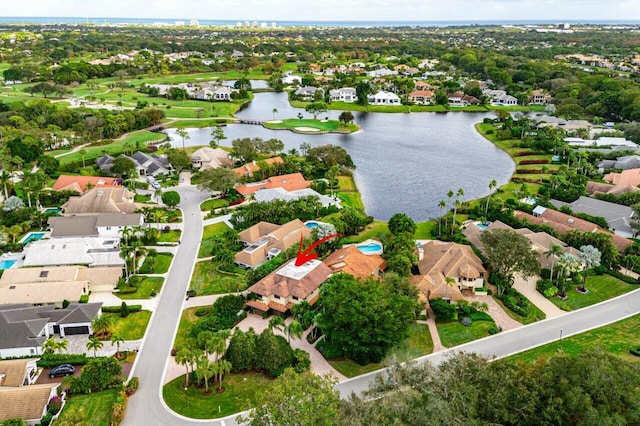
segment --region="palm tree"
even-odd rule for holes
[[[492,179],[489,184],[489,190],[490,192],[487,199],[485,210],[485,221],[487,220],[488,210],[490,201],[492,194],[492,190],[497,187],[497,183],[495,179]]]
[[[110,328],[112,324],[112,321],[110,317],[103,314],[97,316],[92,320],[91,324],[94,334],[108,334]]]
[[[275,121],[275,116],[278,112],[278,109],[277,108],[273,108],[272,112],[273,114],[273,118]]]
[[[445,200],[440,200],[439,204],[438,202],[438,207],[442,210],[444,210],[446,208],[446,204]],[[438,222],[439,230],[438,235],[441,235],[441,226],[442,218],[443,214],[441,212],[441,215],[438,220]]]
[[[454,278],[450,277],[445,277],[446,284],[445,289],[445,294],[444,299],[447,300],[448,298],[448,290],[450,287],[452,288],[456,281]]]
[[[55,345],[54,350],[60,354],[62,354],[64,350],[66,352],[68,348],[68,340],[64,339],[59,340],[55,341]]]
[[[556,258],[561,254],[563,253],[562,247],[558,245],[554,244],[553,243],[551,247],[547,252],[546,250],[545,255],[547,258],[551,257],[551,267],[550,280],[553,281],[553,275]]]
[[[294,320],[289,323],[289,325],[285,326],[284,330],[288,338],[289,345],[291,342],[291,338],[292,336],[296,338],[301,338],[304,331],[304,330],[301,324],[297,321]]]
[[[186,139],[190,139],[190,137],[188,133],[185,129],[184,127],[178,127],[175,133],[179,136],[180,136],[182,140],[183,150],[185,149],[185,141]]]
[[[3,169],[0,173],[0,182],[3,186],[4,192],[4,198],[5,200],[9,198],[8,190],[8,186],[11,184],[12,174],[8,172],[3,167]]]
[[[185,387],[189,387],[189,367],[191,363],[191,359],[193,358],[193,350],[186,348],[179,348],[175,356],[176,363],[180,365],[184,365],[186,369],[185,380]]]
[[[586,291],[585,284],[586,286],[586,278],[588,269],[599,266],[601,259],[601,253],[598,249],[591,245],[584,245],[580,247],[580,251],[578,255],[583,267],[583,275],[582,292],[585,293]]]
[[[51,337],[50,337],[45,340],[45,341],[42,346],[44,353],[53,353],[57,348],[57,344],[56,340]]]
[[[112,335],[110,341],[111,339],[111,344],[112,346],[116,345],[117,350],[116,351],[116,356],[117,358],[120,354],[120,344],[123,344],[124,342],[124,338],[123,340],[120,336],[114,335]]]
[[[450,210],[449,203],[450,205],[451,200],[455,193],[451,190],[449,190],[449,192],[447,194],[448,199],[447,204],[447,210]],[[445,223],[445,229],[447,225],[447,224],[446,220]]]
[[[161,187],[154,189],[154,195],[156,199],[157,204],[160,205],[161,205],[161,199],[163,191]]]
[[[232,369],[232,364],[228,361],[224,359],[217,361],[218,366],[217,367],[218,381],[220,391],[222,388],[222,384],[224,376],[229,373]]]
[[[82,157],[83,167],[84,168],[86,167],[85,163],[85,159],[86,151],[83,147],[83,149],[80,149],[79,152]]]
[[[200,361],[196,370],[196,374],[200,380],[200,378],[204,379],[205,385],[205,392],[208,393],[209,389],[208,384],[208,380],[215,375],[218,374],[218,364],[214,362],[209,362],[207,358],[203,357]]]
[[[285,327],[284,319],[280,316],[275,316],[270,319],[268,327],[272,332],[275,329],[280,331],[284,330],[286,326]]]
[[[95,357],[97,357],[97,350],[102,348],[103,347],[103,343],[98,339],[94,337],[90,337],[89,340],[86,345],[87,350],[93,350],[94,356]]]
[[[457,210],[460,204],[459,197],[463,196],[465,191],[461,188],[459,188],[456,194],[456,198],[454,204],[454,212],[452,221],[451,234],[453,237],[455,228],[456,222],[456,220]]]

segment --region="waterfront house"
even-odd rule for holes
[[[265,163],[270,166],[281,165],[285,163],[281,157],[277,156],[263,160],[259,162],[255,161],[248,163],[234,169],[232,170],[240,177],[250,177],[256,172],[260,170],[260,163],[264,162]]]
[[[333,89],[329,91],[330,99],[332,101],[340,101],[348,103],[352,103],[357,101],[356,91],[355,88],[347,87],[343,87],[345,88]]]
[[[192,154],[191,159],[192,168],[203,170],[211,169],[233,165],[233,161],[228,157],[228,152],[220,148],[201,147]]]
[[[415,104],[420,105],[428,105],[432,104],[433,100],[434,92],[427,90],[415,90],[410,92],[408,96],[408,101]]]
[[[236,191],[244,196],[250,195],[261,189],[265,189],[282,188],[288,191],[298,190],[308,188],[312,182],[305,179],[301,173],[294,173],[280,176],[273,176],[265,180],[241,185],[235,187]]]
[[[357,247],[352,245],[338,250],[328,256],[323,262],[331,269],[332,273],[344,273],[349,274],[359,279],[365,279],[371,277],[379,277],[381,273],[386,267],[386,261],[380,255],[376,254],[367,255],[361,252]]]
[[[385,91],[378,91],[377,93],[368,96],[368,102],[373,105],[400,105],[401,101],[399,97],[394,93]]]

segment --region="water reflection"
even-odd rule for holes
[[[246,137],[277,138],[284,142],[286,150],[299,147],[302,142],[307,142],[314,146],[333,144],[341,146],[348,150],[356,165],[355,177],[368,214],[380,220],[388,220],[395,212],[405,212],[415,220],[420,221],[439,216],[441,212],[437,206],[440,200],[447,200],[446,192],[463,188],[465,192],[463,199],[473,199],[488,195],[488,184],[493,178],[501,185],[507,182],[514,170],[514,165],[509,156],[479,135],[473,125],[492,113],[448,113],[444,114],[424,113],[355,113],[356,123],[362,126],[362,131],[349,135],[301,135],[286,131],[273,131],[256,125],[228,125],[225,129],[226,138],[225,144],[230,145],[233,139]],[[240,118],[262,120],[272,120],[274,115],[273,108],[277,109],[275,119],[294,118],[301,111],[306,118],[311,116],[302,110],[290,107],[285,94],[269,93],[258,93],[250,106],[236,115]],[[189,129],[190,139],[185,142],[189,145],[207,145],[210,139],[211,128]],[[325,115],[336,119],[341,111],[330,111]],[[181,138],[174,138],[176,145],[181,146]],[[171,129],[166,132],[172,136],[176,131]]]

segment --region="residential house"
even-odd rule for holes
[[[369,277],[379,277],[381,273],[386,267],[386,261],[379,255],[375,254],[371,255],[367,255],[363,253],[355,246],[351,245],[338,250],[328,256],[323,262],[331,269],[332,273],[344,273],[349,274],[359,279],[365,279]]]
[[[99,187],[86,191],[83,195],[75,197],[70,197],[68,201],[62,205],[63,212],[68,215],[75,214],[115,213],[133,213],[136,208],[134,201],[135,194],[123,187]]]
[[[617,235],[627,238],[632,238],[635,233],[630,225],[634,212],[633,208],[626,206],[597,199],[584,196],[581,196],[579,199],[571,203],[566,203],[552,199],[551,202],[555,207],[559,208],[565,205],[571,208],[574,213],[583,213],[597,217],[602,217],[607,221],[609,229]]]
[[[26,247],[22,266],[28,267],[39,266],[85,265],[90,267],[109,266],[124,267],[124,261],[120,257],[119,238],[105,238],[95,237],[91,238],[81,237],[63,238],[44,239],[32,242]]]
[[[332,101],[340,101],[348,103],[352,103],[357,101],[357,97],[355,88],[347,87],[343,87],[345,88],[333,89],[329,91],[330,99]]]
[[[377,78],[389,76],[393,75],[397,75],[398,73],[397,71],[393,71],[386,68],[379,68],[379,69],[368,71],[366,72],[366,76],[373,78]]]
[[[622,194],[640,191],[640,190],[637,186],[627,185],[619,185],[607,184],[598,182],[588,181],[586,187],[588,194],[593,197],[599,194],[609,194],[613,195],[618,196]]]
[[[568,137],[563,140],[568,144],[575,147],[611,147],[615,149],[620,149],[637,148],[637,144],[631,141],[624,138],[608,137],[600,137],[596,139],[585,139],[577,137]]]
[[[542,89],[535,89],[537,90],[533,90],[529,99],[529,103],[531,104],[538,105],[544,105],[550,102],[551,102],[552,98],[550,94],[545,93]]]
[[[144,224],[144,218],[142,214],[138,213],[127,214],[125,213],[102,213],[92,215],[57,217],[50,217],[48,220],[48,225],[51,230],[51,238],[64,237],[86,237],[120,238],[122,230],[128,227],[141,226]]]
[[[302,239],[311,237],[311,230],[304,225],[299,219],[295,219],[283,225],[278,225],[265,222],[261,222],[239,233],[238,238],[245,245],[244,249],[236,254],[235,259],[235,263],[242,267],[249,268],[255,268],[270,259],[276,256],[298,242]]]
[[[240,185],[235,187],[236,191],[245,196],[250,195],[261,189],[265,189],[282,188],[288,191],[298,190],[308,188],[312,182],[305,179],[301,173],[294,173],[280,176],[274,176],[262,181]]]
[[[472,96],[465,94],[459,91],[446,95],[448,96],[449,106],[456,107],[461,107],[480,104],[480,101],[476,98]]]
[[[619,173],[609,173],[603,176],[603,180],[612,184],[617,185],[624,186],[628,185],[636,187],[640,184],[640,168],[626,169]]]
[[[316,96],[316,92],[319,92],[322,96],[323,92],[324,94],[323,89],[312,86],[302,86],[297,89],[294,93],[294,95],[299,96],[301,100],[310,101],[314,100]]]
[[[260,162],[253,161],[243,165],[233,170],[239,177],[250,177],[256,172],[260,170]],[[284,164],[284,160],[278,156],[262,160],[268,165],[273,166],[279,164]]]
[[[42,345],[46,339],[55,334],[59,334],[61,338],[70,335],[92,335],[91,322],[100,312],[102,304],[103,303],[72,303],[62,310],[49,306],[5,305],[0,305],[0,358],[32,356],[37,356],[43,354]]]
[[[313,259],[300,266],[295,266],[295,260],[291,260],[255,284],[248,288],[250,299],[246,304],[257,314],[273,312],[277,314],[284,314],[293,306],[305,301],[312,305],[318,300],[320,286],[332,275],[331,269],[321,261]],[[252,301],[250,296],[255,295],[256,299]]]
[[[157,155],[155,154],[151,155],[138,151],[131,156],[127,156],[123,154],[119,157],[125,157],[131,160],[134,164],[136,171],[139,176],[155,176],[172,173],[173,169],[166,156]],[[96,158],[96,163],[101,170],[106,173],[110,173],[115,157],[105,154],[97,159]]]
[[[92,292],[103,291],[113,292],[122,273],[122,267],[107,267],[89,268],[77,266],[61,266],[63,267],[17,268],[7,269],[0,279],[0,305],[12,304],[53,305],[61,307],[64,301],[79,301],[83,295],[85,296]]]
[[[335,206],[340,208],[340,199],[337,197],[333,197],[321,194],[312,189],[308,188],[299,190],[289,191],[282,188],[274,188],[270,189],[262,189],[253,193],[254,200],[257,202],[269,202],[275,200],[279,200],[292,201],[300,198],[312,196],[317,197],[323,207]]]
[[[368,96],[368,100],[369,104],[376,105],[400,105],[401,101],[399,97],[394,93],[385,91],[378,91],[377,93]]]
[[[578,228],[582,232],[601,232],[611,236],[613,243],[621,253],[629,246],[633,244],[633,242],[623,237],[611,233],[605,230],[593,223],[587,221],[556,210],[546,208],[538,205],[533,211],[533,214],[520,211],[514,211],[514,217],[521,219],[525,219],[532,223],[540,225],[545,225],[550,227],[560,234],[564,234]]]
[[[620,169],[624,170],[635,169],[640,169],[640,155],[631,155],[619,157],[615,160],[603,160],[598,164],[598,168],[601,173],[606,169]]]
[[[37,378],[38,369],[37,362],[39,358],[18,359],[0,360],[0,387],[13,387],[28,386],[34,384]]]
[[[418,248],[418,268],[421,275],[426,277],[427,282],[435,288],[440,288],[444,290],[451,286],[456,287],[461,291],[483,287],[486,271],[481,261],[475,254],[470,246],[434,240],[423,245]],[[447,283],[447,279],[452,279],[453,283]],[[433,297],[426,296],[432,300]],[[442,287],[443,283],[447,287]]]
[[[578,251],[564,242],[545,232],[535,232],[527,228],[514,229],[500,221],[493,222],[484,230],[475,225],[474,221],[468,221],[463,229],[463,233],[470,243],[484,254],[486,254],[485,249],[480,237],[483,232],[488,232],[500,229],[506,229],[517,233],[523,236],[529,240],[532,248],[539,256],[540,263],[542,268],[551,269],[551,265],[555,263],[559,258],[558,256],[549,256],[547,253],[551,250],[554,245],[560,247],[563,253],[570,253],[576,255]]]
[[[298,85],[302,84],[302,79],[300,76],[294,75],[285,75],[287,76],[283,76],[282,81],[283,84],[287,86],[292,85]]]
[[[422,81],[417,81],[415,84],[415,90],[418,91],[424,91],[429,90],[431,89],[431,85],[429,83]]]
[[[0,386],[0,424],[6,420],[19,418],[23,419],[28,426],[34,426],[40,424],[40,420],[47,412],[47,407],[50,400],[58,394],[58,388],[61,383],[49,383],[35,385],[14,387]]]
[[[121,185],[121,180],[116,178],[110,177],[88,176],[60,175],[52,187],[53,190],[60,191],[74,191],[80,194],[84,193],[86,190],[99,187],[117,187]]]
[[[228,152],[220,148],[201,147],[191,155],[191,163],[193,168],[204,170],[213,169],[221,167],[225,167],[233,165],[233,161],[229,157]]]
[[[244,53],[240,51],[236,50],[235,50],[231,53],[230,57],[233,59],[234,58],[240,58],[244,57]]]
[[[422,105],[428,105],[432,104],[434,95],[433,91],[425,90],[415,90],[410,92],[408,96],[408,101],[415,104]]]
[[[447,283],[446,279],[440,279],[436,277],[425,275],[412,275],[410,280],[411,284],[417,288],[419,292],[418,296],[420,301],[427,303],[431,300],[440,298],[452,303],[465,299],[464,296],[458,286],[451,283]]]

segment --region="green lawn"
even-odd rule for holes
[[[222,234],[230,228],[223,222],[205,226],[203,230],[203,237],[200,247],[198,255],[199,258],[211,256],[211,250],[213,246],[214,241],[216,237]]]
[[[489,336],[489,329],[496,326],[495,322],[492,320],[479,320],[475,319],[469,328],[463,325],[457,320],[445,322],[437,322],[437,327],[441,342],[445,347],[450,348],[472,341]]]
[[[230,374],[226,376],[223,382],[224,393],[218,394],[214,391],[207,395],[204,394],[204,387],[200,389],[190,385],[186,393],[184,389],[185,380],[184,375],[171,381],[163,387],[163,397],[168,406],[177,413],[191,418],[202,419],[216,418],[231,415],[254,407],[261,401],[260,396],[269,390],[270,380],[260,373],[243,373],[241,374]]]
[[[360,126],[350,123],[345,124],[337,120],[304,119],[291,118],[289,119],[272,121],[268,121],[263,124],[267,129],[282,129],[297,130],[301,127],[305,127],[320,130],[318,131],[327,132],[350,133],[358,130]]]
[[[135,150],[138,143],[145,147],[148,142],[164,139],[165,135],[160,133],[156,133],[147,131],[139,131],[131,134],[124,138],[105,145],[100,145],[88,146],[84,148],[85,152],[85,164],[92,164],[95,159],[101,156],[105,153],[112,155],[118,155],[124,151],[126,144]],[[72,162],[82,161],[82,156],[79,151],[58,157],[61,166]],[[51,151],[46,155],[56,155],[57,151]]]
[[[161,231],[158,238],[158,242],[165,243],[175,243],[179,241],[181,236],[181,230],[170,230],[168,231]]]
[[[525,317],[519,315],[514,312],[510,309],[506,307],[502,301],[494,296],[494,300],[499,304],[508,316],[524,325],[529,324],[545,319],[547,315],[536,306],[530,302],[531,308],[529,314]]]
[[[118,391],[113,389],[100,392],[83,395],[76,395],[68,399],[58,421],[53,424],[69,422],[73,419],[76,421],[81,419],[87,424],[94,426],[110,426],[111,422],[112,407],[116,400]]]
[[[372,238],[375,239],[379,239],[381,234],[388,234],[389,232],[387,222],[379,221],[375,221],[370,224],[366,226],[364,230],[359,233],[358,235],[346,237],[342,241],[343,244],[349,244],[362,242]]]
[[[357,188],[354,180],[352,176],[338,176],[337,178],[338,180],[340,191],[347,192],[353,192],[357,191]]]
[[[210,260],[202,261],[196,263],[190,285],[190,290],[195,290],[198,296],[243,291],[246,287],[246,283],[244,275],[234,275],[222,273],[216,270],[216,263]]]
[[[106,313],[103,315],[110,317],[112,321],[112,324],[110,328],[112,335],[118,336],[125,340],[135,340],[142,339],[151,316],[151,311],[143,310],[142,311],[130,313],[126,318],[122,318],[119,313]],[[110,345],[110,343],[105,343],[105,345]]]
[[[629,349],[640,345],[640,341],[637,331],[640,327],[640,315],[636,315],[624,320],[602,327],[569,337],[565,337],[560,341],[553,342],[509,357],[510,360],[532,363],[539,359],[547,359],[561,351],[572,356],[578,356],[583,352],[590,348],[597,346],[603,348],[606,352],[615,354],[629,361],[640,362],[640,357],[635,357],[628,353]]]
[[[357,210],[364,212],[364,205],[359,192],[338,192],[337,195],[340,198],[342,207],[351,207]]]
[[[421,222],[416,223],[416,231],[414,235],[414,239],[428,240],[432,239],[432,230],[438,228],[438,220],[434,219],[429,221]],[[441,224],[444,226],[444,223]]]
[[[429,354],[433,352],[433,342],[427,324],[413,324],[409,330],[409,337],[394,347],[389,353],[388,358],[394,361],[405,361]],[[385,367],[385,363],[371,363],[363,366],[349,359],[340,359],[338,360],[328,360],[330,365],[346,377],[350,378],[370,372]]]
[[[182,215],[181,210],[177,209],[170,209],[163,207],[144,207],[146,208],[136,211],[138,212],[145,211],[145,222],[147,223],[154,222],[153,213],[157,211],[161,213],[161,215],[159,218],[159,223],[167,223],[182,222]]]
[[[202,307],[194,307],[192,308],[188,308],[183,310],[181,316],[177,332],[174,343],[173,348],[178,348],[186,346],[187,342],[191,337],[191,331],[197,322],[198,318],[194,313]]]
[[[555,305],[564,310],[569,311],[578,309],[598,303],[607,300],[638,288],[638,286],[626,283],[610,275],[605,274],[587,277],[586,287],[588,290],[588,294],[582,294],[575,290],[575,285],[568,283],[566,292],[568,299],[564,301],[556,297],[550,299]]]
[[[155,291],[156,295],[162,287],[164,279],[161,277],[133,276],[130,279],[130,283],[133,287],[137,286],[137,292],[125,294],[115,293],[120,299],[130,300],[135,299],[147,299],[151,298],[151,293]]]
[[[209,211],[224,207],[226,207],[230,204],[227,200],[223,199],[215,198],[217,199],[210,199],[203,202],[200,206],[201,211]]]
[[[154,255],[148,255],[145,259],[143,264],[140,268],[139,272],[143,274],[163,274],[168,272],[173,256],[171,253],[158,253]]]

